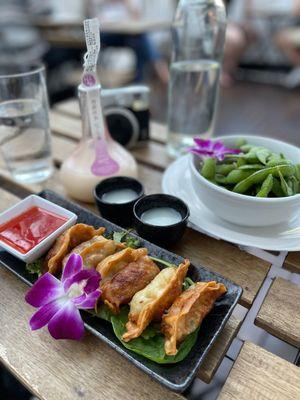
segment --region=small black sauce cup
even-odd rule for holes
[[[137,180],[133,178],[121,176],[118,176],[110,178],[104,180],[97,185],[94,190],[94,196],[97,207],[101,215],[106,219],[114,223],[123,227],[131,227],[133,223],[133,207],[136,201],[141,198],[144,194],[144,189],[142,184]],[[102,199],[103,195],[114,190],[118,190],[121,189],[130,189],[136,192],[137,194],[136,198],[128,202],[122,203],[114,203],[108,202]]]
[[[149,241],[162,246],[168,246],[177,242],[181,239],[187,226],[188,218],[190,214],[188,206],[180,199],[174,196],[163,194],[151,194],[153,195],[144,196],[136,202],[133,209],[134,217],[134,225],[139,235]],[[159,208],[162,207],[167,207],[172,208],[178,212],[181,216],[181,220],[175,224],[160,226],[162,225],[155,225],[144,222],[141,217],[144,212],[154,208]]]

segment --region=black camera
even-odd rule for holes
[[[149,138],[149,87],[142,85],[136,85],[127,87],[108,89],[102,89],[101,100],[103,109],[109,131],[114,140],[126,147],[129,148],[145,143]]]

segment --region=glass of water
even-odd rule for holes
[[[173,46],[172,53],[172,61],[170,69],[170,74],[168,100],[168,139],[167,148],[169,155],[176,157],[185,152],[186,148],[193,145],[193,137],[208,138],[213,134],[214,122],[218,93],[220,70],[225,36],[226,20],[225,8],[222,0],[180,0],[172,27]]]
[[[53,173],[53,165],[51,153],[51,141],[49,121],[49,111],[46,84],[45,81],[45,70],[43,66],[38,66],[27,69],[24,73],[18,68],[11,67],[8,72],[0,69],[0,149],[9,171],[16,180],[27,183],[39,182],[48,178]]]

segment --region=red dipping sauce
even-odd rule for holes
[[[43,240],[66,222],[67,218],[63,217],[39,207],[36,206],[31,208],[0,226],[0,240],[4,242],[23,254],[27,253]]]

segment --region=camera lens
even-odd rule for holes
[[[130,147],[137,143],[139,135],[139,125],[137,119],[135,115],[132,111],[127,108],[121,107],[107,107],[105,110],[105,114],[108,128],[110,133],[114,140],[126,147]]]

